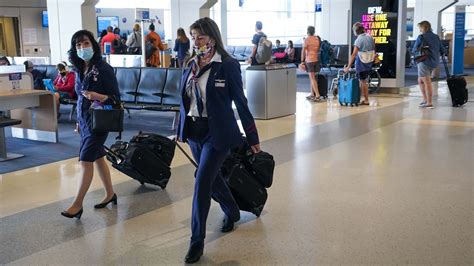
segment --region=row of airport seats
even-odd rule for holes
[[[335,53],[332,62],[330,62],[329,66],[334,67],[342,67],[347,64],[349,52],[348,49],[348,45],[333,45],[334,53]],[[250,56],[252,52],[253,46],[226,46],[226,51],[233,57],[239,61],[246,61]],[[302,47],[301,45],[295,45],[295,63],[298,64],[300,63]]]
[[[126,110],[133,109],[141,110],[168,111],[178,112],[181,98],[179,91],[179,87],[182,74],[182,69],[176,68],[165,68],[131,67],[129,68],[123,67],[114,68],[122,101]],[[35,68],[42,72],[45,78],[53,79],[57,76],[56,66],[52,65],[35,66]],[[64,99],[61,103],[75,105],[77,101],[75,100]],[[72,111],[70,115],[72,119]]]
[[[253,46],[226,46],[226,50],[229,54],[230,55],[239,61],[246,61],[250,56],[252,52]]]

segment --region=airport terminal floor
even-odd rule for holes
[[[404,88],[401,95],[379,95],[371,99],[378,102],[378,106],[341,107],[334,101],[313,104],[305,99],[306,93],[297,93],[297,115],[257,122],[263,149],[274,155],[276,164],[273,186],[268,190],[269,197],[262,215],[258,219],[251,213],[241,212],[241,219],[232,233],[220,233],[223,215],[218,205],[213,201],[208,221],[205,251],[199,264],[241,265],[390,264],[413,264],[472,265],[474,261],[474,182],[474,106],[471,102],[461,108],[452,108],[445,81],[434,82],[438,90],[434,109],[418,109],[421,97],[417,86]],[[75,158],[0,175],[0,264],[23,265],[86,265],[109,264],[132,265],[183,265],[189,242],[194,168],[177,149],[172,168],[172,177],[165,191],[150,185],[143,186],[112,168],[112,178],[119,203],[97,211],[92,206],[104,197],[100,179],[96,177],[84,205],[84,214],[80,220],[63,218],[59,213],[70,204],[76,192],[80,168]],[[471,93],[474,86],[474,77],[466,77]]]

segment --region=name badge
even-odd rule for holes
[[[225,80],[217,79],[215,81],[215,87],[221,87],[221,88],[225,87]]]

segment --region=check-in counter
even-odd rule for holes
[[[268,65],[249,66],[245,72],[245,85],[249,108],[255,119],[270,119],[294,114],[296,111],[296,65],[292,64],[272,64]]]
[[[113,67],[141,67],[141,55],[137,55],[119,54],[110,54],[112,55],[108,55],[109,64]]]
[[[9,111],[11,118],[21,120],[21,124],[12,126],[11,131],[13,137],[25,139],[58,143],[57,113],[54,95],[50,92],[46,90],[33,90],[33,79],[30,73],[11,73],[9,74],[0,74],[0,111]]]

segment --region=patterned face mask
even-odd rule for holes
[[[208,43],[200,47],[196,46],[193,47],[193,48],[195,52],[198,57],[204,57],[210,53],[214,47],[210,40]]]

